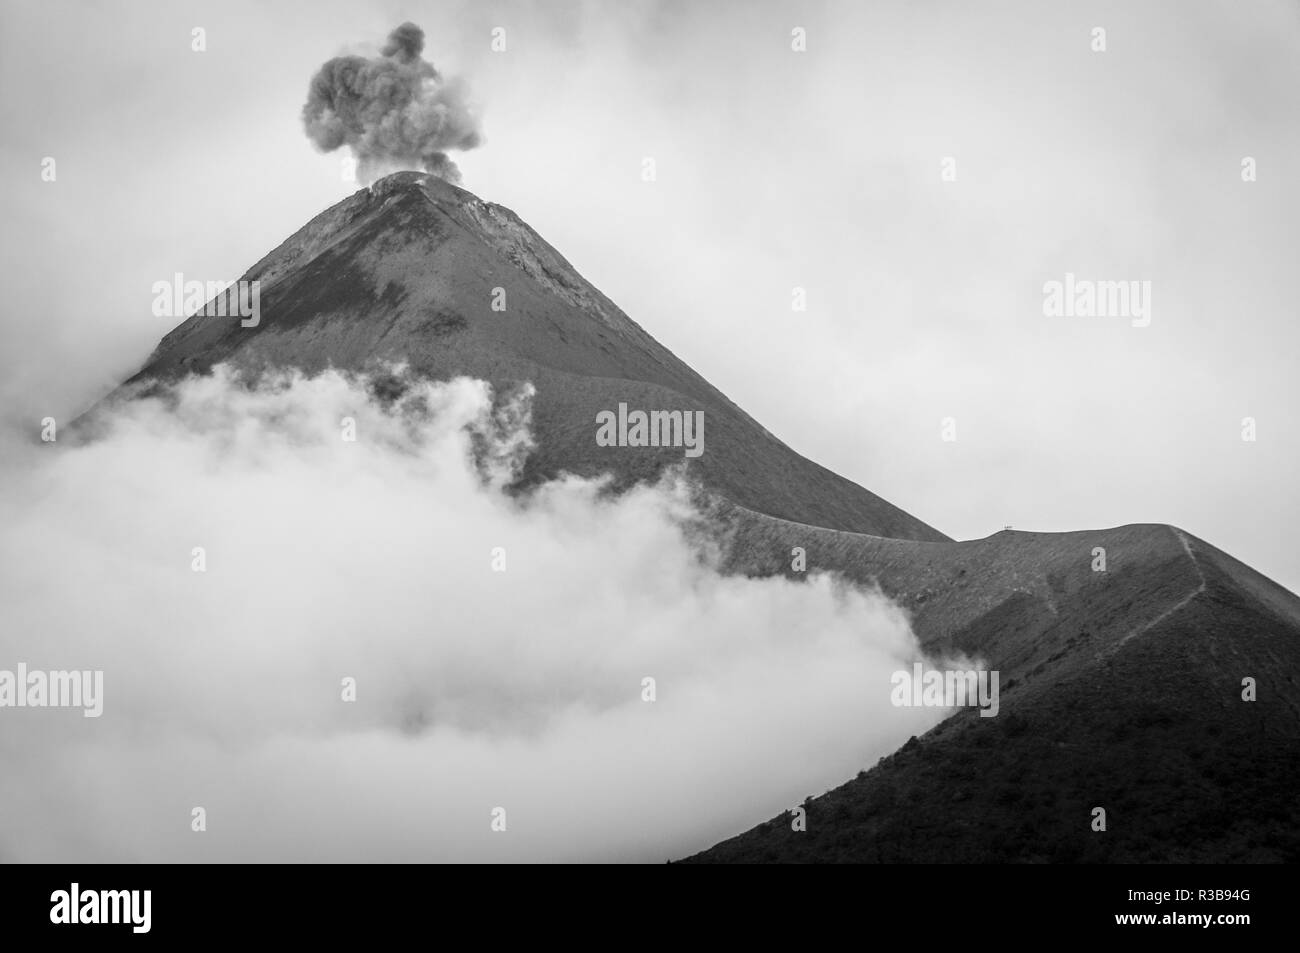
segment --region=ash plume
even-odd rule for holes
[[[323,153],[347,146],[358,162],[357,177],[367,183],[392,171],[419,169],[453,182],[460,182],[460,173],[447,151],[473,149],[482,142],[477,119],[469,105],[467,88],[461,80],[445,77],[423,57],[424,31],[409,21],[392,30],[378,57],[340,56],[326,61],[312,79],[303,113],[304,132]]]

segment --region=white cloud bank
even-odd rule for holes
[[[553,481],[521,501],[500,491],[509,466],[527,446],[525,404],[516,420],[493,418],[488,387],[472,380],[420,386],[388,411],[366,397],[364,388],[333,373],[249,390],[222,373],[182,384],[172,402],[138,401],[117,411],[109,435],[85,446],[8,441],[0,507],[0,668],[103,669],[103,717],[52,709],[0,709],[0,861],[219,861],[666,860],[701,849],[843,781],[942,717],[943,711],[891,707],[889,674],[921,657],[904,613],[886,599],[818,576],[805,583],[721,577],[689,539],[690,506],[683,488],[665,485],[606,500],[590,480]],[[474,434],[496,451],[491,480],[471,463]],[[357,441],[340,439],[344,416],[356,419]],[[341,700],[343,678],[356,678],[357,701]],[[190,830],[195,806],[206,809],[207,831]],[[506,572],[492,570],[492,548],[505,547]],[[506,832],[490,829],[495,807],[506,808]],[[191,571],[194,546],[206,551],[206,572]],[[642,701],[642,678],[657,682],[657,701]]]

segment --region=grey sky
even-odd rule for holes
[[[1141,521],[1174,523],[1300,590],[1300,555],[1287,543],[1297,527],[1296,308],[1291,291],[1300,231],[1300,9],[1293,3],[720,3],[72,3],[44,0],[0,7],[0,82],[3,94],[0,386],[8,421],[70,416],[138,366],[174,321],[150,314],[151,284],[174,274],[234,278],[312,216],[353,189],[339,178],[339,155],[317,155],[298,123],[309,78],[322,61],[413,19],[427,31],[426,56],[442,70],[466,75],[483,110],[484,147],[456,157],[471,192],[513,208],[637,321],[793,447],[961,539],[1001,529],[1063,530]],[[1041,286],[1069,272],[1081,278],[1152,281],[1152,324],[1136,329],[1124,318],[1044,318]],[[1258,182],[1241,182],[1242,157],[1258,160]],[[43,156],[57,159],[58,182],[40,181]],[[792,287],[807,288],[808,311],[791,312]],[[790,30],[807,28],[807,52],[790,51]],[[958,440],[940,441],[941,418],[956,417]],[[191,52],[191,28],[207,30],[207,52]],[[1240,440],[1244,416],[1258,420],[1257,442]],[[1106,28],[1107,52],[1090,50],[1092,28]],[[507,51],[490,51],[492,28],[506,28]],[[956,158],[957,181],[940,179],[943,157]],[[656,159],[657,182],[640,180],[645,156]]]

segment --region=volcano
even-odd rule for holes
[[[755,827],[693,856],[690,861],[1222,862],[1300,859],[1300,598],[1210,544],[1169,525],[1143,524],[1061,533],[1004,532],[959,543],[875,494],[796,454],[617,308],[515,214],[431,175],[403,172],[384,178],[319,215],[251,268],[240,280],[260,282],[261,320],[250,328],[233,319],[196,314],[165,336],[144,367],[109,400],[150,392],[152,386],[225,363],[253,374],[272,368],[377,372],[395,361],[428,378],[478,377],[502,395],[531,383],[535,447],[521,479],[537,483],[563,473],[611,476],[614,490],[657,478],[666,467],[681,466],[699,487],[728,572],[805,578],[792,566],[791,551],[804,550],[807,570],[829,571],[880,589],[911,611],[913,627],[931,657],[966,657],[1001,673],[1001,704],[996,718],[965,708],[842,786],[804,802],[805,830],[785,816],[751,819]],[[694,457],[673,446],[641,446],[634,452],[596,440],[597,420],[623,407],[703,414],[707,448]]]
[[[528,380],[536,389],[532,419],[538,448],[529,461],[525,480],[541,480],[566,472],[587,476],[610,473],[619,487],[647,479],[684,458],[680,448],[642,448],[638,453],[596,444],[596,414],[626,406],[703,412],[708,423],[708,452],[688,462],[693,476],[724,498],[756,511],[814,525],[905,539],[943,541],[949,538],[886,501],[792,451],[625,315],[516,215],[432,175],[404,171],[385,177],[318,216],[250,269],[240,281],[259,281],[262,319],[255,328],[197,313],[167,335],[131,384],[170,379],[224,362],[252,373],[271,366],[372,372],[387,363],[404,362],[413,373],[441,379],[462,375],[488,380],[502,393]]]

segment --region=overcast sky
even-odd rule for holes
[[[1297,310],[1292,290],[1300,246],[1300,8],[1294,3],[793,3],[234,3],[6,1],[0,11],[1,144],[0,374],[6,419],[67,418],[139,366],[173,321],[151,315],[152,283],[174,274],[234,278],[319,211],[349,193],[337,156],[314,152],[298,121],[310,76],[326,57],[371,45],[408,18],[427,30],[426,58],[470,81],[484,117],[485,146],[457,158],[471,192],[514,209],[631,316],[793,448],[874,491],[956,538],[982,537],[1005,526],[1048,531],[1144,522],[1172,522],[1300,590],[1300,555],[1288,542],[1297,527]],[[1151,320],[1043,316],[1043,282],[1078,277],[1152,282]],[[793,287],[807,288],[807,311],[791,311]],[[792,28],[807,30],[807,52],[791,51]],[[56,158],[57,181],[41,181],[41,159]],[[940,440],[942,418],[956,418],[957,441]],[[1257,160],[1257,182],[1241,181],[1244,156]],[[655,158],[658,181],[641,181],[643,158]],[[506,51],[490,50],[492,28],[506,29]],[[207,51],[191,51],[192,28],[206,30]],[[1246,416],[1257,419],[1257,441],[1240,439]],[[940,177],[944,157],[956,159],[956,182]],[[1094,27],[1106,29],[1106,52],[1092,51]]]

